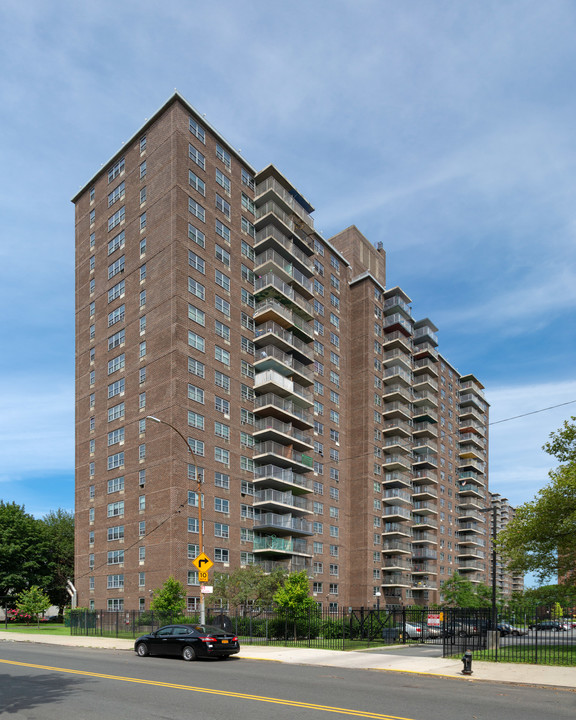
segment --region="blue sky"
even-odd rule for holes
[[[441,350],[461,372],[473,372],[485,383],[493,421],[576,399],[574,310],[576,303],[576,168],[574,68],[576,64],[576,6],[572,1],[410,0],[293,0],[289,3],[179,0],[102,0],[92,4],[58,0],[3,1],[0,6],[0,186],[0,335],[0,498],[25,504],[38,517],[56,507],[73,508],[74,218],[70,198],[177,88],[256,168],[274,162],[316,207],[316,225],[327,237],[354,223],[374,243],[382,241],[387,252],[389,286],[400,285],[412,298],[415,317],[429,316],[440,328]],[[576,411],[576,404],[493,426],[491,437],[491,486],[517,504],[531,498],[545,482],[553,461],[540,450],[549,433]]]

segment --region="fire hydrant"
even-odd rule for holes
[[[472,651],[468,649],[464,653],[461,659],[463,663],[463,667],[462,674],[465,675],[469,675],[473,674],[472,667]]]

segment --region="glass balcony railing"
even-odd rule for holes
[[[278,195],[286,205],[312,228],[314,227],[314,223],[313,219],[309,214],[295,199],[274,177],[269,177],[265,180],[257,184],[255,190],[255,198],[259,197],[269,190]]]
[[[306,476],[295,472],[290,469],[283,468],[270,464],[260,466],[256,466],[254,470],[254,481],[265,480],[275,480],[283,484],[288,484],[304,490],[311,491],[313,487],[312,480]]]

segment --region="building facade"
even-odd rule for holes
[[[76,234],[76,582],[80,605],[112,610],[148,608],[152,592],[171,574],[185,584],[191,609],[199,603],[200,583],[193,561],[200,551],[198,505],[202,503],[203,549],[221,573],[252,563],[307,572],[316,601],[331,607],[436,602],[439,584],[457,570],[476,582],[486,581],[489,534],[483,510],[488,502],[488,408],[481,383],[472,375],[461,375],[438,351],[437,329],[428,318],[414,319],[408,294],[387,282],[385,250],[374,246],[353,226],[326,240],[314,227],[312,204],[272,165],[258,172],[178,94],[174,95],[75,196]],[[188,438],[193,455],[172,427]]]
[[[496,558],[496,587],[501,598],[505,601],[510,598],[514,592],[524,592],[524,575],[516,573],[511,573],[501,561],[497,553]],[[495,534],[497,535],[507,528],[508,524],[514,519],[516,512],[515,508],[511,506],[508,500],[497,493],[490,493],[492,509],[496,508],[495,514],[496,518],[496,523]],[[492,583],[492,565],[489,566],[490,576]],[[494,515],[494,511],[489,515],[493,522]]]

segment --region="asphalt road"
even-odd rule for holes
[[[576,692],[401,673],[365,671],[293,665],[233,658],[225,661],[199,661],[190,663],[170,658],[139,658],[130,652],[30,645],[2,642],[0,646],[0,715],[18,720],[155,720],[193,718],[197,720],[221,720],[225,718],[263,720],[292,720],[296,717],[316,720],[345,715],[383,720],[398,719],[431,720],[573,720],[576,713]]]

